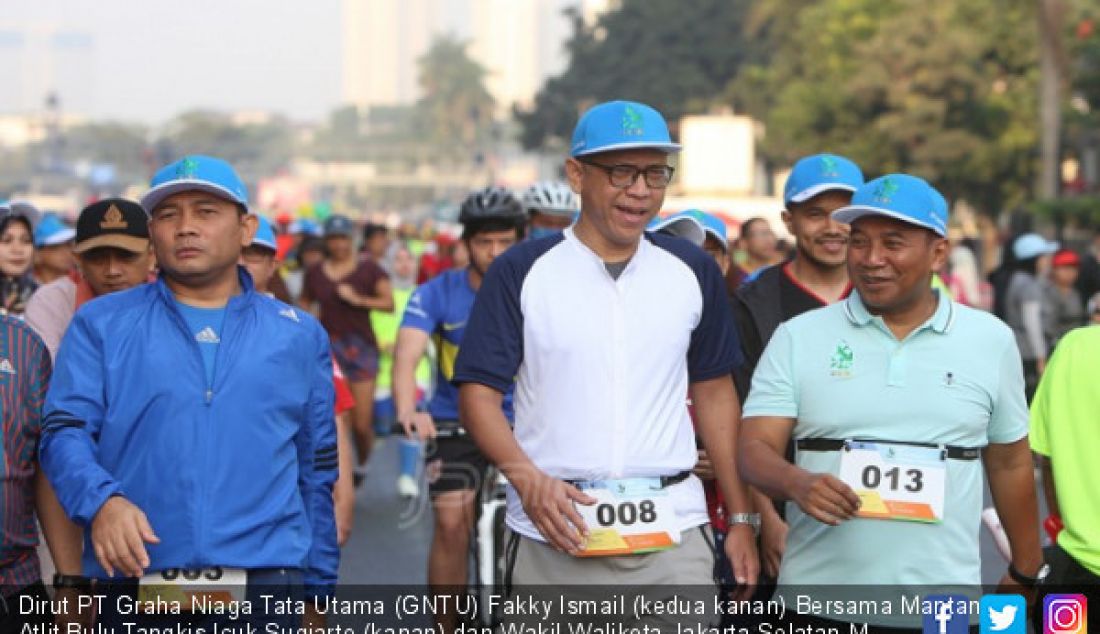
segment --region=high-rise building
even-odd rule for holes
[[[40,25],[29,28],[0,27],[0,77],[4,78],[4,88],[0,93],[0,112],[33,112],[42,109],[49,95],[56,95],[63,110],[82,113],[94,112],[96,105],[96,48],[93,36],[85,32],[64,29],[51,25]]]
[[[360,106],[409,105],[420,97],[417,60],[426,53],[434,37],[450,35],[469,42],[469,55],[487,69],[486,86],[503,112],[514,104],[528,105],[545,80],[564,69],[566,62],[564,45],[571,33],[571,25],[563,11],[572,6],[588,15],[590,0],[371,0],[343,0],[343,101]],[[605,5],[616,0],[602,0]]]

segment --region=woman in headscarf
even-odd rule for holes
[[[0,205],[0,310],[5,314],[21,316],[24,312],[27,301],[37,288],[32,273],[34,258],[33,233],[39,214],[33,206],[26,203],[13,202]]]

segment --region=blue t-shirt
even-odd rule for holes
[[[454,366],[476,295],[475,290],[470,286],[467,269],[448,270],[417,288],[409,299],[400,326],[419,329],[431,335],[438,351],[438,362],[435,369],[435,391],[428,405],[428,411],[435,420],[458,421],[458,389],[451,383],[454,373]],[[509,420],[513,420],[512,401],[512,388],[504,396],[504,412]]]
[[[202,308],[187,305],[176,300],[176,304],[184,318],[199,347],[202,354],[207,384],[212,386],[217,349],[220,343],[225,313],[225,308]]]

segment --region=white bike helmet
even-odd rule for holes
[[[579,204],[576,196],[567,183],[559,181],[541,181],[533,184],[525,191],[522,197],[522,201],[528,212],[538,212],[553,215],[571,217],[579,211]]]

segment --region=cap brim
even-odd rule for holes
[[[233,192],[221,186],[204,181],[190,180],[182,180],[178,181],[170,181],[154,187],[141,197],[141,205],[149,216],[163,200],[177,193],[188,191],[203,191],[224,199],[231,203],[243,205],[249,213],[253,213],[245,202],[241,201]]]
[[[116,248],[138,254],[146,252],[149,246],[149,239],[117,233],[115,234],[104,234],[87,239],[76,244],[72,250],[77,254],[82,254],[94,249],[104,247]]]
[[[801,203],[821,193],[828,191],[840,190],[850,192],[854,192],[856,188],[846,183],[839,183],[832,182],[828,183],[820,183],[797,193],[788,198],[786,202]]]
[[[680,217],[672,217],[664,219],[656,223],[648,230],[652,232],[665,232],[688,240],[697,246],[702,246],[705,241],[706,233],[705,229],[698,221],[690,217],[682,216]]]
[[[942,230],[931,225],[891,210],[869,206],[855,205],[841,208],[832,213],[832,218],[839,222],[850,224],[861,218],[873,215],[887,217],[912,225],[927,229],[941,236],[946,236]]]
[[[255,247],[259,247],[268,249],[272,251],[277,252],[278,248],[275,244],[262,240],[255,240],[248,246]]]
[[[73,240],[76,234],[74,229],[66,227],[45,239],[38,246],[42,247],[57,246],[67,243]]]
[[[666,144],[647,142],[635,142],[633,143],[622,143],[614,144],[587,149],[577,152],[572,153],[573,157],[585,156],[613,151],[636,149],[652,149],[671,154],[681,152],[681,144],[671,143]]]
[[[729,243],[727,237],[722,235],[718,232],[714,230],[709,228],[705,228],[705,235],[712,237],[721,244],[723,249],[728,253],[729,249]],[[704,244],[705,242],[705,236],[704,237]]]

